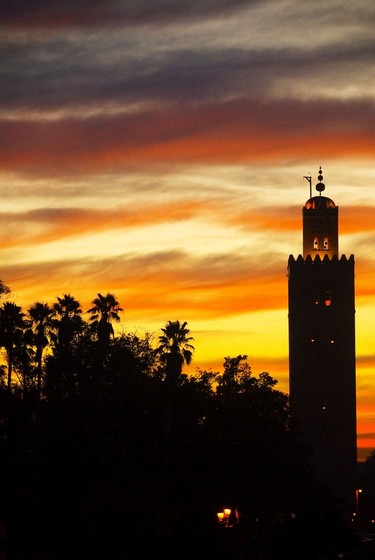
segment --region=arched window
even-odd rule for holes
[[[318,238],[316,237],[314,237],[313,248],[314,250],[318,250],[319,249],[319,245]]]
[[[325,237],[323,241],[323,248],[325,251],[329,250],[329,242],[328,237]]]

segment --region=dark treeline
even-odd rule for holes
[[[0,519],[6,527],[6,558],[141,560],[160,555],[167,560],[218,559],[296,559],[339,558],[333,554],[357,550],[359,542],[342,516],[338,500],[316,484],[309,466],[309,452],[290,427],[288,396],[274,388],[277,383],[266,371],[255,377],[245,355],[224,358],[223,372],[196,370],[195,375],[184,375],[183,365],[191,361],[194,349],[187,323],[168,322],[157,339],[151,334],[124,333],[114,337],[113,325],[122,310],[113,294],[98,294],[87,313],[87,322],[78,300],[66,293],[51,306],[37,302],[26,312],[6,299],[0,308],[0,342],[4,355],[3,377],[0,389],[1,501]],[[225,507],[232,508],[231,527],[220,526],[215,515]]]

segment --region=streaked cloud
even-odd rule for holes
[[[183,112],[173,109],[133,115],[122,115],[84,119],[60,119],[56,122],[44,121],[2,121],[0,140],[3,148],[0,155],[0,166],[5,169],[53,174],[58,171],[69,173],[78,172],[83,173],[113,169],[125,171],[129,165],[160,161],[175,163],[187,162],[228,163],[281,161],[287,158],[322,158],[371,157],[375,151],[375,119],[374,104],[367,101],[356,101],[341,103],[324,101],[312,103],[284,101],[266,102],[251,100],[192,108]]]

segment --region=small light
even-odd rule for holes
[[[240,523],[241,514],[239,510],[237,508],[233,510],[230,508],[225,507],[222,511],[217,513],[217,519],[219,524],[226,528],[231,528],[236,525]],[[232,515],[232,510],[233,512],[233,518]]]

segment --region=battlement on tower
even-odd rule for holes
[[[317,254],[314,259],[309,254],[305,259],[301,254],[296,258],[292,255],[289,256],[288,263],[288,270],[291,266],[295,270],[302,269],[300,270],[314,269],[321,268],[319,269],[329,268],[330,270],[339,269],[343,267],[348,268],[348,265],[352,265],[354,269],[354,256],[352,253],[349,258],[345,255],[343,255],[339,258],[335,254],[331,259],[327,254],[322,258]]]

